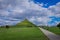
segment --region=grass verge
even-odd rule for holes
[[[58,35],[60,35],[60,29],[57,27],[47,27],[43,28],[46,29]]]

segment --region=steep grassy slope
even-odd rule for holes
[[[35,27],[37,25],[35,25],[26,19],[25,20],[17,24],[16,26],[21,27]]]

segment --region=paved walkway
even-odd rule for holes
[[[49,32],[49,31],[39,27],[40,30],[51,40],[60,40],[60,36],[57,35],[51,32]]]

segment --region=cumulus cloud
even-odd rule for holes
[[[48,17],[33,17],[29,19],[31,20],[30,21],[34,22],[35,24],[42,25],[48,25],[48,22],[52,20]],[[36,22],[38,23],[35,23]]]
[[[36,2],[35,4],[33,0],[0,0],[0,16],[1,18],[0,19],[1,23],[0,24],[4,25],[2,24],[5,23],[5,25],[10,23],[11,24],[18,23],[16,22],[20,21],[25,18],[29,19],[30,21],[38,25],[48,25],[51,20],[52,22],[52,18],[50,17],[60,17],[60,9],[59,11],[60,7],[60,2],[59,2],[55,5],[51,6],[47,8],[41,7],[45,4],[41,3],[42,4],[38,3],[36,5]],[[57,20],[56,24],[58,22]],[[8,20],[7,21],[7,19],[8,19]],[[4,21],[1,21],[2,20]],[[13,21],[12,22],[12,20],[13,20]],[[53,24],[52,23],[52,25],[53,25]]]
[[[48,9],[53,12],[53,15],[57,17],[60,17],[60,2],[57,3],[57,4],[49,7]]]

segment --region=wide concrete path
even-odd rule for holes
[[[51,40],[60,40],[60,36],[53,33],[49,31],[39,27],[40,30]]]

